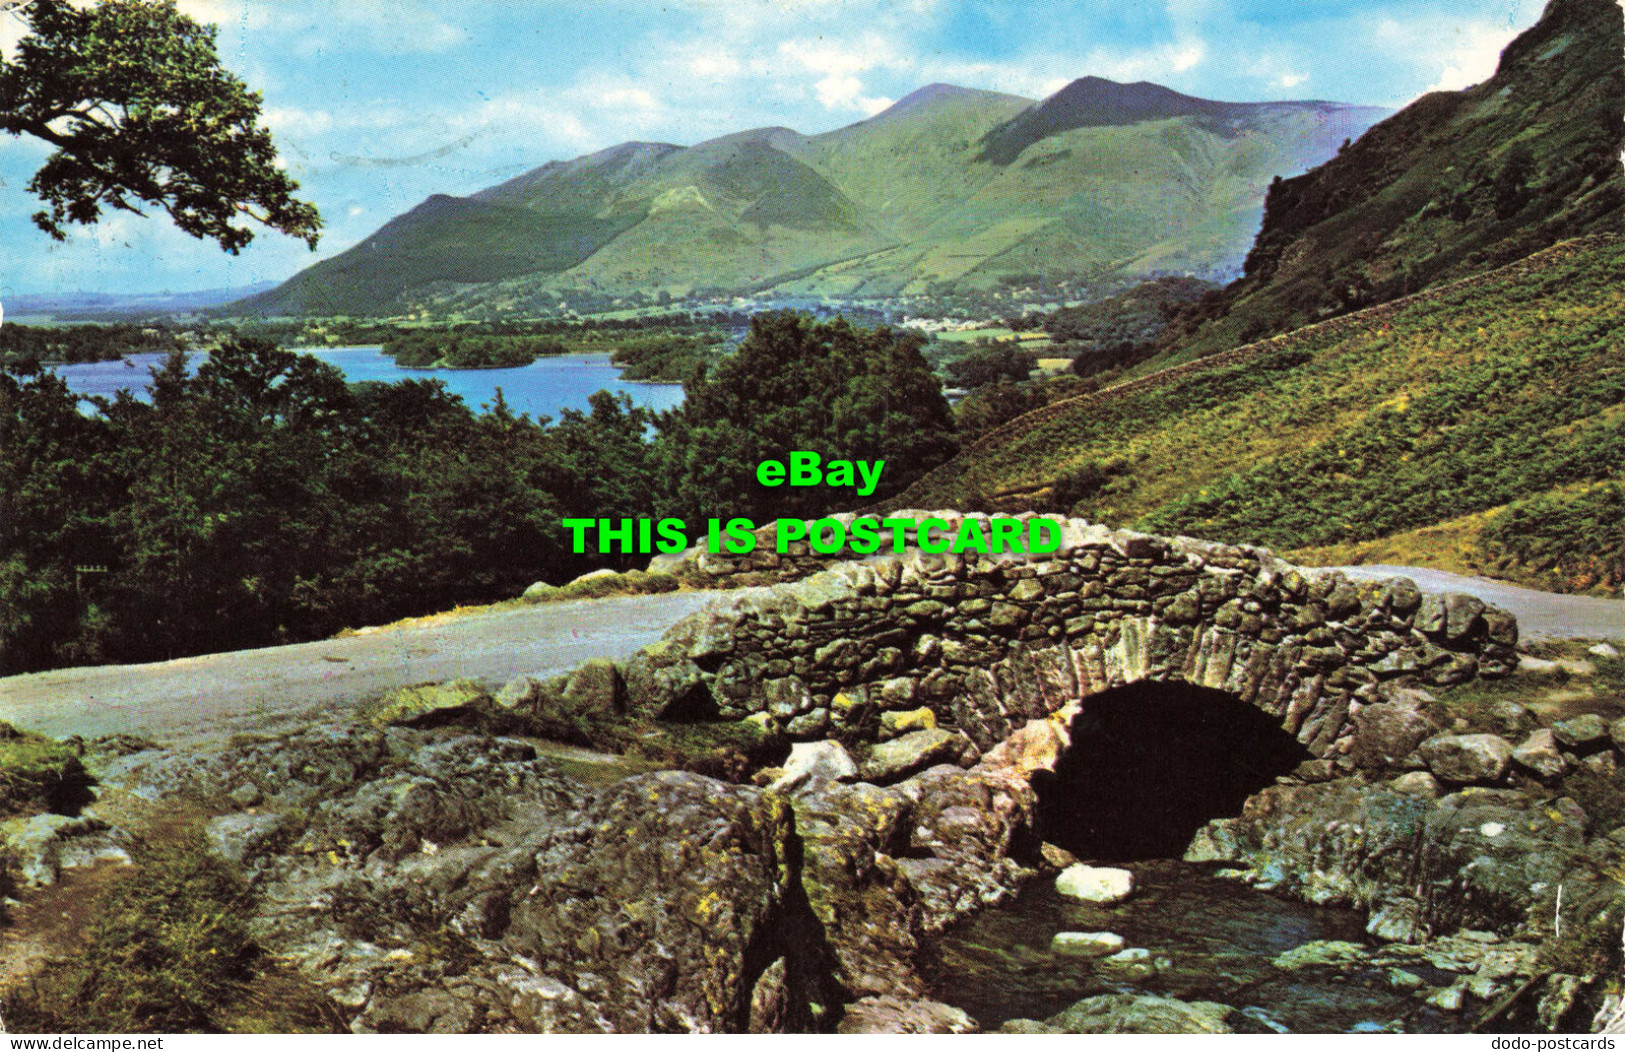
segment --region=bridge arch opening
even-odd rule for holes
[[[1036,771],[1032,781],[1038,796],[1037,825],[1041,837],[1089,860],[1120,862],[1180,856],[1198,829],[1212,819],[1238,815],[1246,799],[1311,758],[1310,752],[1269,715],[1224,692],[1173,682],[1142,681],[1086,697],[1071,726],[1072,744],[1052,771]]]

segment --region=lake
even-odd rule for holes
[[[681,385],[640,383],[619,380],[620,368],[609,363],[607,354],[584,354],[542,358],[522,368],[479,370],[435,370],[400,368],[376,346],[327,348],[293,348],[335,367],[351,382],[372,381],[392,382],[403,379],[437,379],[476,411],[492,400],[499,386],[512,410],[535,418],[544,415],[556,418],[562,409],[589,410],[588,397],[600,389],[627,393],[637,405],[659,411],[677,406],[683,397]],[[127,359],[133,367],[121,361],[52,366],[52,370],[65,379],[71,390],[81,395],[113,396],[118,390],[142,391],[148,381],[148,368],[162,364],[164,354],[134,354]],[[201,362],[201,356],[193,355],[192,363]]]

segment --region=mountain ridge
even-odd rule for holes
[[[748,129],[687,146],[634,141],[546,165],[463,198],[438,195],[397,217],[352,249],[312,266],[272,292],[243,301],[239,312],[264,314],[458,312],[546,310],[571,288],[601,293],[777,290],[789,295],[883,296],[994,288],[1035,275],[1043,281],[1119,281],[1164,273],[1235,274],[1262,210],[1263,187],[1274,173],[1304,170],[1386,111],[1322,102],[1219,104],[1157,88],[1152,102],[1174,98],[1175,106],[1116,107],[1115,118],[1037,132],[1021,118],[1053,103],[1073,116],[1078,93],[1142,100],[1147,88],[1086,77],[1044,101],[939,83],[923,86],[869,119],[813,136],[782,127]],[[1009,127],[1033,140],[1003,166],[978,159],[987,140]]]

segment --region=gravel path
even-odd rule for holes
[[[1518,619],[1522,638],[1567,638],[1625,640],[1625,601],[1550,593],[1481,578],[1422,568],[1380,565],[1332,567],[1355,579],[1382,580],[1398,576],[1410,577],[1424,592],[1460,592],[1472,595],[1510,612]]]
[[[702,606],[717,593],[687,592],[542,604],[525,608],[431,619],[327,641],[200,656],[153,664],[75,668],[0,679],[0,720],[56,737],[77,734],[89,737],[118,732],[140,734],[167,744],[192,743],[242,732],[275,732],[334,718],[399,686],[472,677],[495,687],[520,674],[554,675],[592,657],[623,658],[660,637],[672,624]]]

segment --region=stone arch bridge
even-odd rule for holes
[[[1350,751],[1360,708],[1382,703],[1392,685],[1446,686],[1515,669],[1518,628],[1512,615],[1468,595],[1425,595],[1408,579],[1375,584],[1293,567],[1263,549],[1118,531],[1065,519],[1063,544],[1049,555],[933,555],[911,549],[901,556],[831,563],[801,552],[734,563],[693,552],[663,567],[741,583],[788,577],[801,579],[745,589],[676,625],[663,641],[637,655],[626,669],[627,691],[637,708],[672,719],[756,720],[800,740],[876,741],[926,724],[986,752],[1035,720],[1063,727],[1085,698],[1140,681],[1177,682],[1224,692],[1267,713],[1319,759],[1336,761]],[[958,513],[935,513],[957,525]]]

